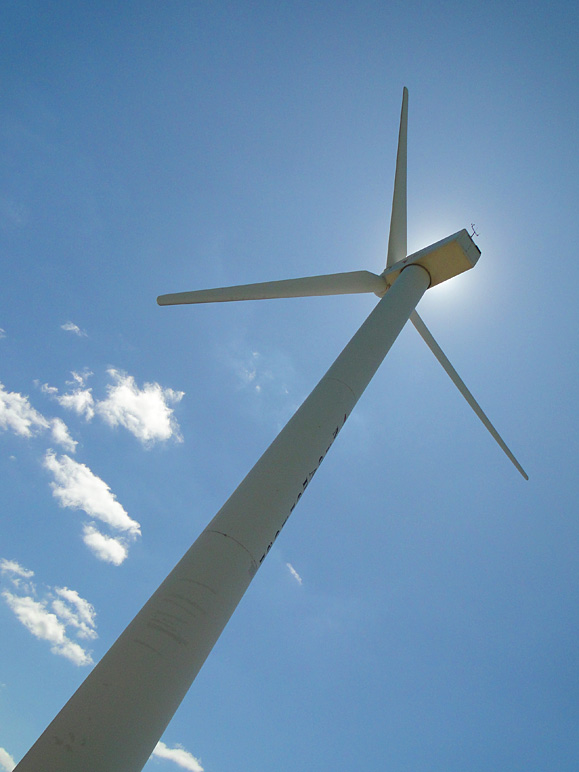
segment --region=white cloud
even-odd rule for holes
[[[4,748],[0,747],[0,768],[6,772],[12,772],[14,769],[16,764],[13,758]]]
[[[286,565],[294,579],[301,585],[303,584],[303,581],[301,577],[292,565],[288,562]]]
[[[71,332],[75,334],[80,337],[87,337],[87,333],[83,330],[80,329],[77,325],[70,321],[68,321],[61,325],[62,330]]]
[[[78,637],[85,639],[93,639],[97,637],[95,626],[95,619],[96,613],[93,606],[79,595],[77,591],[64,587],[62,588],[56,587],[55,592],[58,597],[53,600],[52,607],[60,619],[66,624],[76,628]]]
[[[91,389],[77,389],[73,392],[56,397],[57,400],[62,407],[72,410],[80,415],[84,415],[86,419],[90,421],[94,416],[95,412],[94,407],[94,401]]]
[[[63,407],[85,417],[89,421],[94,417],[95,411],[94,409],[95,403],[92,393],[92,389],[86,387],[86,381],[93,374],[86,369],[82,374],[74,371],[71,373],[73,380],[67,381],[67,385],[76,387],[71,391],[59,396],[57,387],[44,384],[40,387],[42,391],[53,398]]]
[[[76,384],[80,387],[84,387],[87,381],[94,373],[87,368],[86,368],[81,372],[71,371],[72,381],[66,381],[67,385],[74,385]]]
[[[77,441],[73,440],[69,432],[67,425],[59,418],[53,418],[50,423],[51,425],[51,431],[53,440],[64,448],[64,449],[74,453],[76,449]]]
[[[0,382],[0,429],[10,430],[16,434],[25,437],[31,437],[45,430],[51,430],[53,440],[70,452],[74,452],[77,443],[73,440],[65,423],[59,418],[47,419],[31,406],[28,397],[16,392],[8,392]]]
[[[4,559],[0,559],[0,574],[9,580],[14,587],[18,588],[21,592],[25,592],[33,595],[35,591],[35,584],[29,581],[34,576],[34,572],[23,567],[19,563],[15,561]]]
[[[90,516],[100,520],[115,529],[134,535],[140,534],[140,524],[129,516],[105,482],[91,471],[87,465],[76,462],[65,454],[58,458],[50,448],[45,455],[44,465],[53,475],[56,481],[51,483],[53,494],[63,507],[83,510]]]
[[[0,328],[0,339],[7,337],[7,335],[4,329],[2,328]]]
[[[107,385],[107,397],[103,400],[94,399],[91,387],[87,388],[87,380],[93,373],[87,370],[81,373],[72,372],[73,380],[66,383],[73,388],[66,393],[59,395],[57,388],[44,383],[40,389],[54,399],[63,407],[85,417],[89,421],[97,414],[111,427],[123,426],[146,446],[173,438],[178,441],[183,441],[171,404],[177,404],[185,394],[169,388],[164,388],[158,383],[145,383],[142,389],[137,386],[134,377],[111,367],[107,372],[114,383]]]
[[[40,388],[42,392],[49,395],[49,396],[53,396],[57,394],[59,390],[55,387],[50,386],[47,384],[41,384]],[[36,380],[34,382],[37,387],[40,383]]]
[[[128,550],[126,545],[122,540],[102,534],[97,528],[92,525],[86,524],[83,530],[83,540],[86,545],[95,555],[99,559],[119,566],[128,556]]]
[[[15,561],[2,559],[0,565],[1,574],[10,581],[15,591],[3,590],[2,597],[21,623],[36,637],[49,642],[53,653],[68,659],[77,665],[93,664],[90,654],[67,634],[67,628],[72,628],[72,634],[82,639],[93,639],[97,637],[95,622],[95,611],[91,604],[83,598],[74,590],[64,587],[48,588],[42,598],[37,599],[38,593],[34,583],[21,581],[33,577],[34,572],[24,568]]]
[[[153,752],[152,756],[172,761],[182,768],[191,772],[204,772],[204,769],[197,758],[180,746],[170,748],[163,742],[159,741]]]
[[[32,407],[27,397],[19,393],[6,391],[2,383],[0,383],[0,428],[13,431],[16,434],[26,437],[30,437],[37,433],[50,427],[48,420],[41,414]]]
[[[29,596],[18,596],[6,590],[1,595],[23,625],[36,637],[51,643],[51,651],[55,654],[65,657],[77,665],[83,665],[92,664],[92,658],[81,646],[67,637],[66,632],[66,624],[59,620],[56,614],[48,611],[44,601],[40,602]]]
[[[145,445],[150,445],[157,441],[167,440],[172,437],[182,442],[178,424],[169,405],[171,403],[178,403],[185,393],[162,387],[157,383],[145,383],[142,389],[137,388],[134,377],[112,368],[107,371],[115,383],[107,387],[108,398],[97,403],[96,411],[111,427],[123,426]]]
[[[0,572],[3,574],[13,574],[17,577],[28,578],[34,577],[34,572],[23,567],[16,561],[5,559],[0,559]]]
[[[58,397],[57,400],[62,407],[72,410],[80,415],[84,415],[86,419],[90,421],[94,416],[94,400],[92,396],[91,389],[83,390],[79,389],[71,393]]]
[[[81,645],[65,637],[64,641],[60,644],[51,647],[51,651],[56,654],[64,657],[78,666],[83,666],[95,664],[92,657]]]
[[[25,627],[37,637],[58,644],[62,643],[65,637],[65,626],[60,622],[55,614],[48,611],[44,604],[28,596],[17,596],[5,589],[2,594],[8,604]]]

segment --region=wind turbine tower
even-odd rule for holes
[[[465,229],[411,255],[407,255],[406,177],[408,92],[404,88],[386,268],[379,276],[364,270],[159,296],[159,305],[373,292],[381,299],[325,375],[171,573],[151,597],[17,766],[17,772],[137,772],[143,767],[240,600],[331,447],[349,415],[406,322],[410,319],[441,364],[523,477],[529,478],[476,402],[414,309],[427,289],[474,267],[481,253]]]

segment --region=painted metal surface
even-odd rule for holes
[[[363,293],[372,292],[382,297],[387,287],[384,278],[368,271],[357,271],[250,284],[161,295],[156,299],[160,306],[171,305],[236,301],[249,300]]]
[[[430,275],[430,287],[435,286],[468,270],[475,266],[481,254],[479,249],[466,230],[462,230],[408,256],[402,260],[386,268],[382,274],[386,283],[386,292],[403,269],[410,265],[419,265],[426,269]]]
[[[411,314],[410,319],[417,330],[467,402],[471,407],[503,451],[525,480],[529,479],[527,474],[486,415],[434,338],[415,309]]]
[[[408,114],[408,91],[406,86],[403,91],[395,176],[386,266],[387,268],[407,257],[407,136]]]

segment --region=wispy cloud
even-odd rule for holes
[[[52,493],[63,507],[78,509],[118,530],[134,535],[140,534],[140,524],[130,517],[111,491],[108,485],[91,471],[87,465],[75,461],[65,454],[59,457],[49,448],[44,459],[44,465],[53,475],[56,481],[51,483]]]
[[[71,437],[67,425],[59,418],[48,419],[35,409],[31,405],[28,397],[17,392],[8,392],[0,382],[0,428],[14,433],[20,436],[28,438],[35,436],[44,431],[50,430],[54,441],[70,452],[74,452],[77,444]]]
[[[254,349],[244,349],[243,345],[236,345],[235,350],[230,355],[228,363],[242,384],[259,394],[268,392],[272,395],[286,395],[290,392],[287,383],[294,378],[293,368],[285,355],[278,351],[261,352]]]
[[[88,379],[93,373],[87,370],[80,373],[74,371],[71,373],[73,381],[67,381],[67,385],[74,387],[65,394],[59,395],[58,388],[44,383],[41,387],[42,392],[53,398],[63,407],[85,417],[89,422],[94,416],[95,412],[94,407],[95,403],[92,393],[92,389],[86,387],[86,383]]]
[[[94,401],[91,389],[84,389],[78,388],[73,391],[63,395],[56,397],[57,400],[62,407],[73,411],[80,415],[84,415],[85,418],[90,421],[94,416]]]
[[[240,355],[238,351],[231,357],[230,364],[242,385],[258,394],[268,394],[270,397],[289,394],[289,390],[284,381],[289,369],[284,357],[278,354],[265,356],[260,351],[252,350]]]
[[[70,332],[80,337],[87,337],[87,333],[71,321],[68,321],[61,325],[61,329],[65,331]]]
[[[172,406],[184,397],[184,392],[162,387],[159,383],[145,383],[142,389],[138,387],[134,377],[111,367],[107,372],[112,381],[107,387],[107,397],[102,400],[95,399],[91,389],[85,384],[92,374],[89,370],[82,373],[72,372],[73,380],[66,383],[72,387],[67,393],[59,394],[57,388],[44,383],[41,390],[53,398],[63,407],[85,417],[89,422],[96,414],[112,428],[120,426],[126,429],[148,448],[158,441],[173,439],[179,442],[183,440]]]
[[[0,576],[9,580],[10,584],[22,594],[34,594],[36,591],[34,582],[31,582],[34,572],[23,567],[16,561],[4,559],[0,559]]]
[[[0,768],[6,772],[12,772],[16,766],[15,762],[13,758],[4,748],[0,747]]]
[[[0,562],[0,573],[12,584],[12,590],[4,589],[1,594],[3,599],[19,620],[35,637],[50,643],[52,653],[66,658],[78,666],[92,664],[92,657],[84,648],[67,634],[67,628],[72,628],[73,635],[82,639],[93,639],[97,637],[94,608],[75,591],[65,587],[48,588],[43,598],[37,599],[37,587],[30,580],[34,573],[22,567],[15,561],[3,559]],[[23,577],[28,580],[25,585],[22,581]]]
[[[18,435],[25,437],[30,437],[39,432],[50,428],[50,423],[44,416],[33,408],[29,401],[28,397],[16,392],[8,392],[0,382],[0,428],[11,431]]]
[[[54,396],[58,394],[58,387],[49,386],[48,384],[44,384],[40,385],[39,381],[35,380],[34,382],[36,386],[39,386],[42,392],[50,396]]]
[[[58,587],[54,589],[57,596],[52,602],[52,608],[63,622],[77,629],[77,637],[85,639],[93,639],[97,637],[95,626],[95,611],[93,606],[79,595],[77,591],[64,587],[60,588]]]
[[[274,349],[263,352],[249,348],[242,342],[236,341],[234,345],[230,344],[224,352],[224,364],[231,369],[241,390],[248,395],[252,395],[253,399],[250,403],[261,418],[269,421],[274,420],[276,424],[283,425],[297,406],[291,395],[293,391],[296,378],[294,368],[286,355]]]
[[[261,357],[258,351],[253,351],[243,359],[237,359],[234,363],[234,367],[239,378],[244,385],[251,385],[258,394],[263,389],[260,380],[264,377],[262,373],[260,378],[258,378],[258,368]],[[265,378],[270,379],[270,374],[266,370]]]
[[[171,438],[182,441],[178,424],[169,405],[178,403],[185,393],[162,387],[157,383],[145,383],[142,389],[137,388],[134,377],[113,368],[107,370],[114,383],[107,387],[108,398],[97,403],[96,408],[99,415],[112,427],[123,426],[147,447],[158,441],[163,441]]]
[[[286,565],[289,571],[292,576],[298,583],[298,584],[302,585],[303,583],[302,577],[301,577],[289,561]]]
[[[0,328],[0,339],[7,337],[6,331],[2,328]]]
[[[183,441],[171,405],[180,401],[185,394],[155,383],[145,383],[142,389],[138,387],[133,376],[111,368],[108,373],[112,381],[107,388],[107,397],[100,401],[94,399],[91,388],[87,387],[88,378],[94,374],[90,371],[72,372],[72,380],[67,381],[68,392],[60,395],[57,387],[35,381],[40,390],[62,406],[90,420],[97,415],[112,427],[123,426],[146,446],[172,438]],[[140,535],[140,524],[130,517],[105,482],[91,471],[87,465],[74,461],[67,453],[59,456],[51,449],[47,449],[42,464],[54,476],[51,485],[52,493],[61,506],[84,511],[88,516],[105,524],[111,529],[120,533],[106,534],[92,522],[83,524],[83,541],[97,558],[114,565],[119,565],[127,558],[130,539]],[[69,453],[74,453],[78,444],[72,437],[66,423],[60,418],[47,418],[32,406],[28,396],[15,392],[9,392],[0,382],[0,429],[28,438],[44,433],[50,433],[53,442]]]
[[[2,592],[2,596],[22,624],[36,637],[51,643],[51,651],[70,660],[77,665],[86,665],[92,663],[92,658],[81,646],[70,639],[66,635],[66,626],[58,619],[57,615],[47,610],[44,603],[36,601],[30,596],[17,596],[6,590]]]
[[[104,523],[114,530],[121,532],[121,537],[108,536],[100,532],[93,523],[85,523],[83,529],[83,541],[98,559],[119,566],[128,556],[127,538],[133,538],[140,535],[140,524],[130,517],[105,482],[91,471],[88,466],[75,461],[67,455],[57,456],[50,448],[44,456],[44,466],[54,475],[54,481],[50,483],[53,495],[63,507],[84,511],[87,515]]]
[[[185,750],[182,746],[178,745],[173,748],[169,748],[165,743],[159,741],[153,752],[152,757],[160,758],[172,761],[180,767],[191,772],[204,772],[204,769],[198,759],[194,757],[191,753]]]
[[[104,535],[93,524],[85,524],[83,531],[83,540],[86,545],[98,559],[118,566],[128,557],[128,548],[125,542],[121,539]]]
[[[51,428],[51,432],[54,442],[60,445],[66,450],[74,453],[76,449],[77,441],[73,440],[70,434],[67,426],[61,418],[54,418],[50,420]]]
[[[13,584],[20,581],[21,578],[29,579],[34,576],[34,572],[21,566],[17,561],[5,559],[0,559],[0,573],[3,575],[9,575]]]

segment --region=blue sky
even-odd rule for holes
[[[482,257],[473,271],[425,294],[418,311],[531,477],[523,481],[468,408],[412,327],[405,328],[265,562],[146,768],[153,770],[272,770],[357,768],[398,771],[576,770],[579,762],[577,443],[577,246],[578,11],[575,3],[438,3],[28,2],[4,2],[0,30],[0,230],[3,277],[0,288],[0,561],[0,769],[13,767],[208,522],[344,346],[376,302],[370,295],[158,309],[158,293],[339,271],[384,269],[402,86],[409,87],[408,244],[411,252],[475,222]]]

